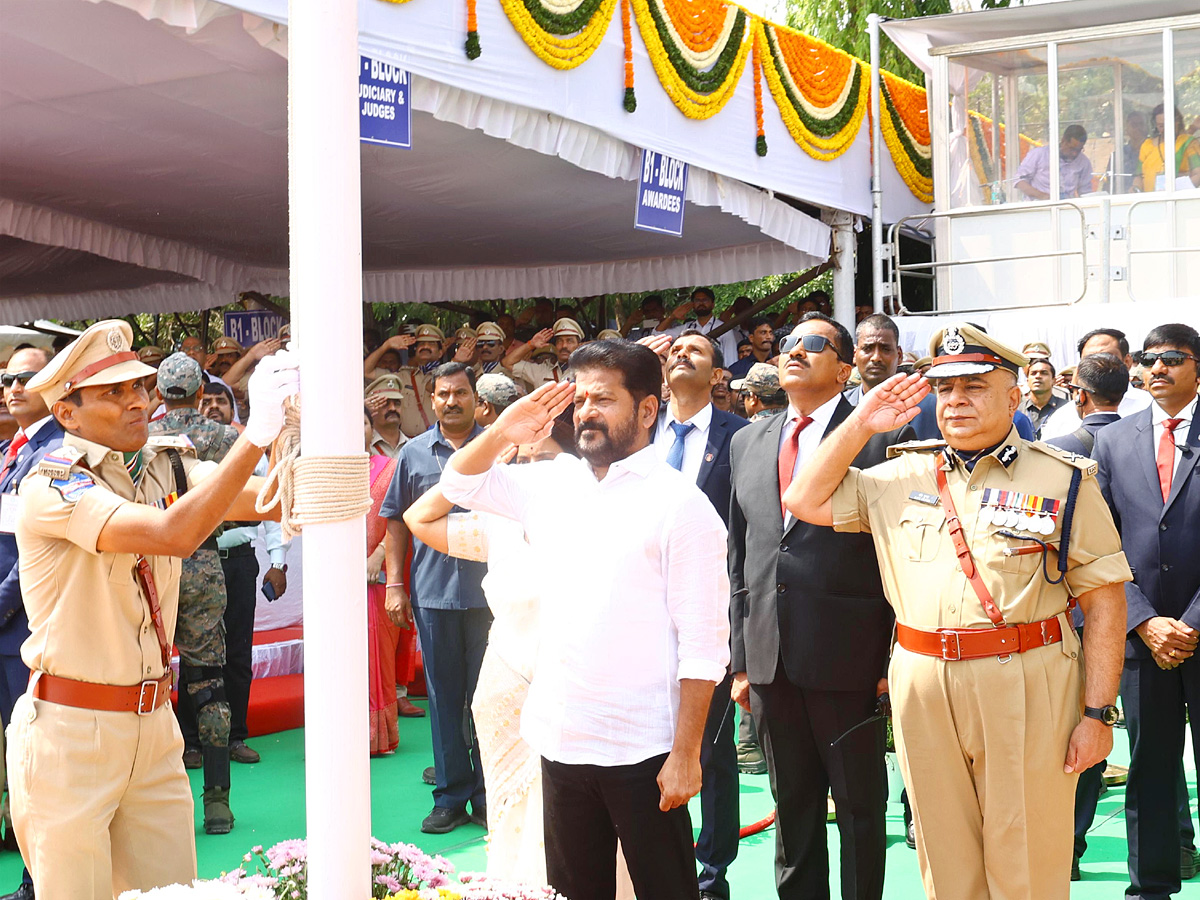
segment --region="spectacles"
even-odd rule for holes
[[[38,372],[26,371],[18,373],[6,373],[0,374],[0,385],[6,388],[11,387],[15,382],[19,382],[23,386],[27,384]]]
[[[476,346],[480,348],[487,348],[499,346],[501,342],[497,340],[476,340]]]
[[[1064,387],[1073,398],[1077,392],[1089,393],[1090,391],[1085,386],[1069,383]]]
[[[1134,361],[1145,368],[1152,368],[1160,359],[1166,367],[1176,367],[1182,365],[1186,359],[1197,360],[1196,356],[1177,350],[1169,350],[1160,352],[1149,352],[1143,351],[1136,354]]]
[[[815,334],[796,335],[792,334],[783,338],[780,343],[780,353],[789,354],[798,346],[802,346],[806,353],[819,353],[829,347],[840,360],[841,356],[833,342],[829,339],[821,335]]]

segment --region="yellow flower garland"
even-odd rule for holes
[[[883,138],[898,172],[912,193],[921,201],[927,203],[933,202],[933,186],[932,179],[919,173],[905,151],[891,114],[885,102],[880,107],[881,113],[880,122]],[[921,145],[914,142],[914,146],[919,148]]]
[[[604,0],[585,27],[573,35],[561,37],[546,33],[531,17],[522,0],[501,0],[501,5],[523,40],[540,59],[556,69],[569,70],[579,66],[586,62],[599,46],[612,19],[617,0]]]
[[[699,93],[684,83],[672,65],[649,10],[648,4],[657,0],[633,0],[634,14],[654,68],[665,91],[679,110],[691,119],[709,119],[723,108],[732,96],[745,66],[751,47],[751,26],[746,29],[740,46],[726,78],[719,88],[708,94]]]

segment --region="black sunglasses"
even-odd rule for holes
[[[476,345],[481,348],[488,347],[492,347],[499,346],[501,342],[497,340],[477,340]]]
[[[1134,362],[1147,368],[1153,367],[1157,361],[1161,360],[1166,367],[1175,367],[1181,365],[1186,359],[1197,360],[1197,357],[1179,350],[1170,350],[1159,352],[1151,352],[1143,351],[1135,354]]]
[[[780,341],[780,353],[785,354],[791,353],[797,346],[802,346],[806,353],[820,353],[828,346],[840,360],[842,358],[835,344],[829,339],[821,335],[815,334],[796,335],[790,334]]]
[[[16,382],[20,382],[22,386],[26,385],[38,372],[26,371],[14,374],[6,373],[0,375],[0,383],[6,388],[11,387]]]

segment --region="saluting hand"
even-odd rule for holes
[[[573,382],[547,382],[507,408],[489,429],[504,437],[511,444],[525,444],[537,442],[550,434],[555,420],[573,401],[576,387]]]
[[[916,418],[920,411],[919,404],[930,391],[930,384],[921,373],[909,374],[897,373],[864,395],[855,412],[860,423],[873,433],[884,433],[900,427]]]

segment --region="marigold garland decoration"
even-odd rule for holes
[[[880,125],[883,138],[899,173],[912,193],[923,202],[932,202],[933,197],[931,149],[926,94],[923,89],[884,70],[881,74],[881,108]]]
[[[785,124],[795,140],[811,156],[820,160],[832,160],[846,151],[855,140],[867,108],[869,93],[866,86],[865,67],[859,60],[823,42],[802,33],[761,21],[755,24],[755,39],[762,43],[763,68],[770,88]]]
[[[620,0],[621,5],[622,32],[624,51],[624,93],[623,106],[627,112],[632,113],[636,110],[637,103],[634,88],[634,72],[632,52],[631,17],[630,0]]]
[[[992,154],[992,131],[994,123],[990,118],[979,113],[972,111],[968,113],[969,127],[967,133],[970,160],[977,179],[980,186],[993,192],[991,196],[985,196],[985,202],[991,203],[1003,202],[1003,182],[1008,178],[1006,154],[1002,153],[998,174]],[[1032,147],[1040,146],[1041,142],[1035,141],[1023,134],[1018,135],[1019,154],[1022,159]],[[1004,148],[1006,139],[1006,127],[1001,123],[999,127],[1000,143]]]
[[[524,41],[537,56],[549,65],[560,70],[574,69],[588,60],[599,46],[611,21],[617,0],[500,0],[503,9]]]
[[[721,0],[632,0],[638,25],[653,65],[665,90],[680,111],[690,118],[707,119],[719,112],[733,95],[751,47],[750,19],[743,9]]]
[[[762,75],[761,45],[755,36],[753,40],[752,60],[754,83],[755,121],[756,125],[756,153],[761,157],[766,156],[768,151],[763,120]]]
[[[465,52],[468,59],[475,60],[481,55],[481,49],[477,27],[476,0],[467,0],[467,38],[465,44]],[[401,0],[402,3],[408,0]]]

